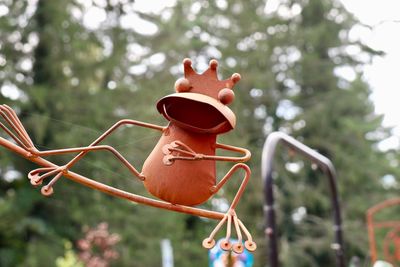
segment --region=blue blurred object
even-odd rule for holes
[[[238,254],[232,251],[225,251],[220,248],[220,243],[226,239],[225,238],[218,240],[217,244],[209,252],[209,267],[226,267],[229,260],[229,255],[231,258],[231,262],[233,263],[232,267],[252,267],[254,262],[254,257],[246,248],[242,254]],[[233,244],[239,241],[231,238],[229,241]]]

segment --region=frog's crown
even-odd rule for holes
[[[240,74],[235,73],[229,78],[225,80],[219,80],[217,73],[218,61],[214,59],[210,60],[208,69],[200,75],[192,69],[192,61],[187,58],[183,60],[184,70],[184,78],[180,79],[176,82],[175,87],[178,92],[185,92],[198,93],[210,96],[214,98],[218,99],[218,94],[221,90],[226,88],[233,89],[233,87],[241,78]]]

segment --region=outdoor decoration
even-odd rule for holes
[[[242,241],[242,231],[247,239],[244,244],[248,251],[253,251],[257,248],[249,232],[236,215],[235,209],[249,180],[251,171],[249,167],[243,163],[249,160],[251,155],[247,149],[219,143],[216,140],[218,135],[233,130],[237,121],[235,115],[227,105],[233,102],[234,98],[233,86],[240,80],[240,75],[235,73],[229,79],[219,80],[217,76],[218,61],[211,60],[208,68],[202,75],[194,72],[190,58],[183,61],[185,78],[178,79],[175,85],[176,92],[159,100],[157,104],[157,109],[169,122],[167,126],[160,126],[134,120],[125,119],[116,123],[87,147],[82,147],[41,151],[35,148],[34,144],[14,111],[6,105],[0,105],[0,113],[8,127],[0,123],[1,127],[17,144],[0,137],[0,144],[18,154],[42,166],[43,167],[31,171],[28,176],[32,185],[39,186],[47,179],[52,178],[48,183],[41,188],[41,193],[46,196],[51,195],[56,182],[63,176],[84,185],[104,192],[108,194],[151,206],[219,220],[220,221],[208,238],[203,241],[203,247],[210,249],[215,245],[214,237],[223,225],[227,224],[225,241],[221,242],[221,248],[225,250],[232,250],[237,253],[242,253],[244,249]],[[70,171],[71,167],[84,157],[87,153],[106,149],[110,152],[140,180],[151,194],[164,201],[148,198],[130,193],[98,182]],[[110,146],[100,144],[103,140],[119,127],[124,125],[133,125],[147,128],[161,132],[161,137],[140,171],[130,164],[117,150]],[[241,169],[244,171],[243,181],[226,214],[192,207],[203,203],[219,191],[232,176],[236,172]],[[73,159],[62,167],[47,161],[42,157],[69,153],[78,153]],[[216,161],[237,162],[219,182],[216,178]],[[238,157],[215,155],[218,149],[241,153]],[[229,241],[231,234],[232,223],[237,234],[237,243],[232,245]]]
[[[400,198],[396,198],[392,199],[389,199],[378,204],[372,207],[367,210],[367,220],[370,249],[371,262],[374,263],[379,261],[377,260],[384,260],[391,263],[395,266],[400,266],[400,220],[382,220],[376,219],[376,215],[380,212],[400,205]],[[376,239],[376,233],[380,230],[384,230],[386,234],[382,243],[378,246]],[[377,248],[382,246],[383,250],[383,258],[379,258]]]

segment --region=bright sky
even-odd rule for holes
[[[372,98],[375,104],[377,113],[386,115],[384,121],[385,126],[396,126],[394,133],[400,137],[400,39],[400,0],[341,0],[349,12],[353,13],[363,24],[371,26],[373,28],[361,27],[356,27],[353,32],[354,36],[358,37],[366,44],[376,49],[386,52],[384,57],[375,58],[370,66],[365,69],[365,78],[373,89],[373,93]],[[395,136],[386,142],[388,146],[400,147],[399,138]]]

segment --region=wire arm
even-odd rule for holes
[[[246,162],[251,158],[251,154],[249,150],[243,148],[217,143],[216,146],[217,149],[222,149],[230,151],[237,152],[244,154],[245,156],[239,157],[208,155],[197,153],[184,143],[180,141],[175,141],[171,143],[164,146],[163,151],[166,156],[165,161],[166,164],[171,164],[175,160],[210,160],[217,161],[240,162]],[[177,152],[179,155],[172,155],[172,152]]]

